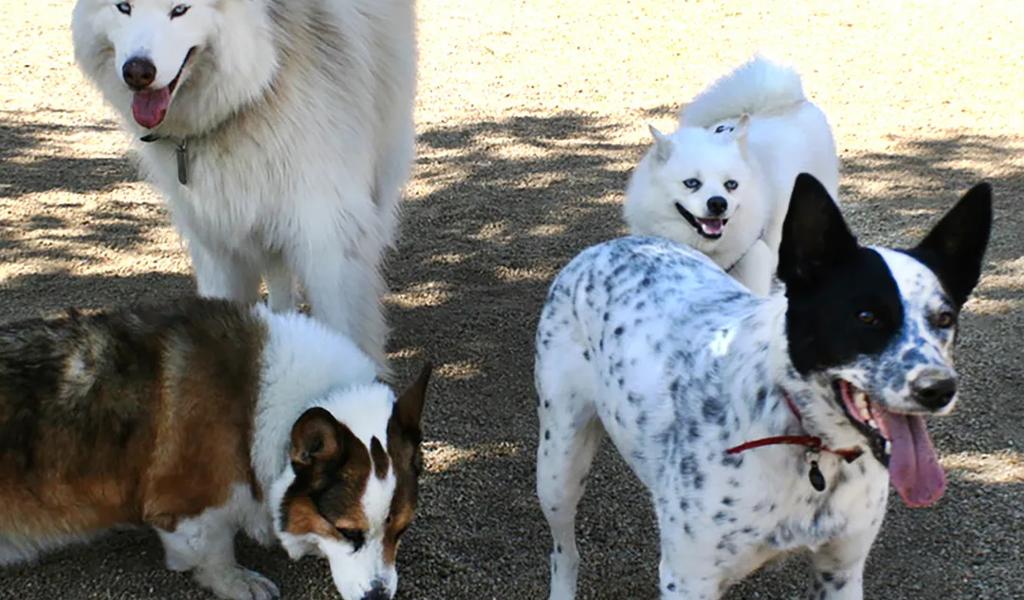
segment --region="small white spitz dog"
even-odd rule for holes
[[[831,130],[824,113],[805,97],[798,72],[759,57],[736,69],[700,94],[680,112],[680,127],[668,136],[651,127],[654,144],[631,175],[623,214],[632,234],[665,237],[699,249],[756,294],[768,295],[778,259],[781,230],[795,179],[802,171],[814,175],[835,199],[838,192],[838,160]]]

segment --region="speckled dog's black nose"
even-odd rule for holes
[[[911,388],[915,401],[931,410],[939,410],[948,405],[953,399],[956,393],[957,386],[956,379],[951,377],[934,378],[924,377],[912,382]]]

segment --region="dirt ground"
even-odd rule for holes
[[[987,179],[995,188],[997,219],[982,283],[965,310],[958,353],[964,390],[958,412],[930,426],[951,480],[946,497],[933,509],[910,511],[895,500],[866,569],[866,598],[970,600],[1024,598],[1024,413],[1022,367],[1024,256],[1020,203],[1024,182],[1024,76],[1024,13],[1017,2],[785,3],[715,2],[536,0],[528,1],[420,0],[419,158],[405,203],[402,238],[389,263],[391,348],[401,380],[428,357],[440,365],[426,417],[427,463],[421,510],[399,556],[402,599],[533,599],[546,597],[548,534],[532,491],[536,426],[531,370],[533,330],[547,284],[560,267],[583,248],[623,232],[619,209],[628,173],[646,147],[648,122],[671,130],[674,110],[703,86],[759,50],[799,66],[809,94],[831,118],[843,161],[842,204],[863,241],[909,245],[972,183]],[[72,0],[0,0],[0,50],[0,318],[26,317],[72,305],[90,307],[171,298],[193,292],[189,265],[156,193],[138,179],[125,136],[73,64],[69,28]],[[642,599],[656,596],[657,545],[648,498],[607,444],[582,505],[579,528],[583,558],[580,598]],[[155,535],[138,531],[113,533],[96,543],[50,555],[36,566],[0,569],[0,599],[207,598],[186,575],[166,572]],[[335,598],[326,565],[310,558],[293,564],[280,549],[261,549],[243,541],[239,560],[276,580],[287,598]],[[808,574],[798,559],[756,575],[729,593],[729,599],[796,597]]]

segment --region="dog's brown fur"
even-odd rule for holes
[[[266,333],[264,325],[246,309],[222,301],[188,300],[169,308],[128,310],[91,316],[71,312],[63,318],[27,321],[0,327],[0,507],[0,538],[6,535],[28,539],[82,535],[128,522],[173,530],[178,520],[226,502],[235,483],[247,484],[260,496],[250,465],[252,412],[257,400],[261,351]]]

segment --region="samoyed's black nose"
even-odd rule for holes
[[[133,90],[138,91],[147,88],[155,80],[157,68],[148,58],[136,57],[130,59],[123,64],[122,72],[123,78],[126,84]]]
[[[957,383],[955,378],[946,373],[936,374],[926,373],[914,380],[911,384],[911,390],[916,401],[923,406],[931,410],[940,410],[949,404],[953,399],[956,393]]]
[[[707,204],[708,212],[713,216],[717,216],[722,214],[728,209],[728,203],[726,199],[720,196],[716,196],[708,199]]]

